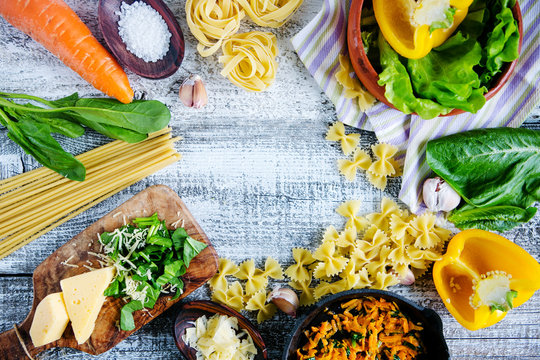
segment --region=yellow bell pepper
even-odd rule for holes
[[[411,59],[418,59],[424,57],[430,52],[432,48],[439,46],[447,40],[461,23],[468,13],[468,9],[473,0],[450,0],[450,6],[456,9],[453,22],[449,28],[443,29],[437,29],[430,33],[430,25],[416,25],[412,23],[410,12],[411,3],[416,4],[415,0],[400,0],[396,1],[378,0],[373,0],[374,13],[383,36],[396,52],[405,57]]]
[[[449,243],[447,251],[443,258],[435,263],[433,270],[433,278],[437,290],[448,310],[461,325],[470,330],[476,330],[490,326],[505,318],[507,310],[525,303],[540,287],[540,264],[522,248],[502,236],[482,230],[471,229],[463,231],[457,234]]]

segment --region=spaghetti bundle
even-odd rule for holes
[[[132,144],[121,141],[114,141],[75,157],[84,164],[87,170],[86,180],[82,182],[72,181],[47,168],[41,168],[0,181],[0,259],[6,256],[86,210],[151,174],[179,160],[180,156],[172,146],[179,138],[171,138],[171,128],[166,128],[152,134],[145,140],[139,143]]]

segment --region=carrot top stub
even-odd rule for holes
[[[44,46],[48,50],[97,89],[112,97],[124,103],[130,103],[134,97],[126,74],[117,62],[92,34],[88,27],[84,24],[73,10],[63,0],[0,0],[0,15],[15,27],[22,31]]]

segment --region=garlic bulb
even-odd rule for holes
[[[208,99],[206,90],[203,82],[201,76],[192,74],[186,79],[184,81],[180,87],[179,93],[179,97],[183,104],[188,107],[192,107],[198,109],[203,107],[208,104]]]
[[[430,178],[425,181],[423,185],[423,199],[426,206],[429,210],[434,212],[443,211],[447,212],[453,210],[459,205],[461,198],[459,194],[453,189],[442,179],[438,177]]]
[[[268,295],[267,301],[273,302],[280,310],[289,315],[296,318],[296,311],[299,305],[299,300],[297,294],[293,290],[286,288],[281,288],[277,287]]]

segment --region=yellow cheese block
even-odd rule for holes
[[[103,293],[114,277],[115,271],[114,267],[108,267],[61,280],[60,284],[62,289],[66,307],[72,326],[76,340],[80,344],[84,343],[91,335],[94,329],[96,319],[106,298]]]
[[[60,292],[47,295],[37,306],[30,330],[30,334],[34,347],[38,347],[60,339],[69,321],[68,314],[65,307],[63,295]]]

